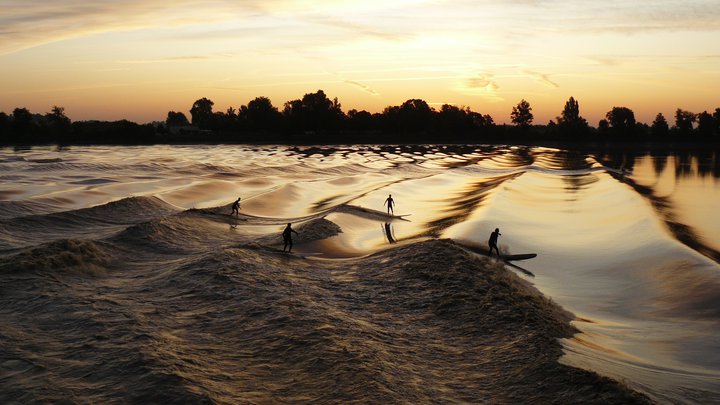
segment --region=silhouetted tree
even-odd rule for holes
[[[26,108],[15,108],[13,111],[12,117],[11,127],[16,136],[20,139],[22,139],[26,136],[31,135],[33,127],[33,116],[31,112]]]
[[[352,130],[360,131],[364,131],[377,130],[378,126],[372,114],[364,110],[360,111],[353,109],[347,112],[347,116],[348,128]]]
[[[600,119],[598,123],[598,131],[602,136],[606,136],[609,134],[610,130],[610,125],[608,120],[606,119]]]
[[[212,122],[209,128],[215,131],[219,131],[224,133],[228,133],[235,132],[238,128],[238,118],[235,108],[229,107],[225,113],[221,112],[214,112]]]
[[[53,106],[50,112],[45,115],[49,128],[51,137],[57,140],[66,137],[70,133],[71,127],[71,120],[66,116],[64,107]]]
[[[155,128],[150,124],[145,124],[141,125],[127,120],[122,120],[113,122],[101,121],[77,121],[72,123],[73,141],[80,143],[126,144],[151,143],[155,141]]]
[[[636,122],[633,111],[626,107],[613,107],[612,110],[606,113],[606,118],[610,127],[609,133],[617,137],[626,139],[635,135],[636,135]]]
[[[274,105],[273,107],[271,100],[266,97],[256,97],[247,104],[247,106],[243,105],[240,109],[240,117],[247,121],[248,125],[251,129],[265,131],[278,129],[282,118],[282,115]]]
[[[462,108],[445,103],[437,113],[436,116],[437,129],[442,133],[466,133],[472,131],[475,127],[473,113],[468,107]]]
[[[678,131],[679,135],[689,135],[692,131],[693,127],[693,123],[696,121],[697,117],[694,113],[677,108],[675,115],[675,129]]]
[[[418,99],[409,99],[401,105],[397,113],[397,117],[400,131],[407,133],[427,132],[427,130],[432,126],[433,114],[434,112],[424,100]]]
[[[197,126],[203,129],[212,129],[214,116],[212,109],[214,103],[210,100],[204,97],[195,101],[190,111],[192,118],[192,124]]]
[[[635,126],[636,122],[633,111],[626,107],[613,107],[612,110],[606,113],[606,119],[608,120],[610,127],[616,129],[626,131],[631,130]]]
[[[395,133],[399,132],[399,114],[400,106],[387,106],[383,111],[381,115],[381,126],[383,130],[388,133]]]
[[[10,120],[8,115],[4,112],[0,112],[0,143],[4,143],[10,141]]]
[[[491,127],[495,126],[495,123],[493,117],[488,114],[483,114],[485,115],[481,115],[481,120],[475,121],[482,127]]]
[[[715,121],[712,115],[706,111],[702,112],[697,115],[698,128],[698,132],[702,137],[709,138],[716,135],[715,130]]]
[[[511,115],[511,120],[516,126],[525,128],[530,126],[534,118],[533,114],[531,112],[532,109],[530,105],[526,100],[522,99],[512,110]]]
[[[666,119],[662,113],[658,113],[655,119],[652,124],[651,129],[651,134],[654,139],[663,139],[668,137],[669,133],[669,126]]]
[[[561,114],[557,119],[558,123],[557,126],[560,133],[565,136],[574,135],[582,135],[588,133],[588,124],[586,120],[580,116],[579,103],[571,96],[565,104],[565,106]]]
[[[294,100],[286,102],[284,107],[283,114],[291,125],[291,128],[296,128],[305,131],[312,131],[338,129],[345,117],[340,104],[337,98],[330,100],[321,89],[314,93],[306,93],[301,100]]]
[[[166,125],[169,127],[176,127],[189,126],[190,124],[185,114],[181,112],[169,111],[166,120]]]

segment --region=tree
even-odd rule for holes
[[[513,107],[511,114],[511,119],[514,124],[519,127],[529,127],[532,122],[534,118],[531,112],[532,109],[529,104],[526,100],[522,99],[517,106]]]
[[[33,126],[33,116],[31,112],[26,108],[15,108],[12,115],[13,117],[11,124],[11,127],[16,136],[20,136],[29,135]]]
[[[256,97],[247,104],[247,106],[243,105],[240,109],[239,115],[248,122],[251,129],[260,130],[271,130],[279,127],[282,116],[276,107],[272,105],[272,103],[270,99],[266,97]]]
[[[675,127],[678,132],[682,135],[687,135],[691,133],[693,128],[693,124],[697,119],[697,114],[677,108],[675,115]]]
[[[571,96],[565,104],[565,106],[561,114],[561,116],[557,117],[557,125],[560,132],[565,135],[580,133],[586,133],[588,129],[588,125],[586,120],[580,116],[579,103]]]
[[[608,122],[610,129],[609,133],[619,137],[627,137],[635,135],[636,131],[636,122],[633,111],[626,107],[613,107],[612,110],[606,113],[606,118]]]
[[[611,128],[622,130],[630,130],[635,126],[636,122],[633,111],[626,107],[613,107],[612,110],[605,114]]]
[[[9,140],[10,136],[10,117],[4,112],[0,112],[0,143],[3,143]]]
[[[424,100],[418,99],[409,99],[400,106],[397,117],[400,129],[403,132],[424,132],[429,130],[432,124],[434,111]]]
[[[669,134],[669,126],[666,119],[662,113],[658,113],[656,117],[651,126],[651,133],[654,138],[666,138]]]
[[[169,127],[176,127],[189,126],[190,124],[185,114],[181,112],[169,111],[166,120],[166,125]]]
[[[286,102],[284,107],[283,114],[289,121],[293,128],[298,128],[306,131],[327,130],[339,128],[345,116],[341,109],[341,106],[337,98],[330,100],[321,89],[314,93],[306,93],[301,100],[294,100]]]
[[[699,134],[704,137],[711,137],[716,134],[715,131],[715,121],[712,115],[706,111],[702,112],[697,115],[698,129]]]
[[[214,104],[211,100],[203,97],[203,98],[195,101],[190,111],[192,118],[192,124],[197,126],[203,129],[210,129],[213,125],[213,121],[214,117],[213,113],[212,108]]]
[[[367,131],[371,130],[376,129],[377,125],[376,124],[375,119],[372,114],[364,110],[360,111],[353,109],[347,112],[348,121],[348,125],[349,129],[353,130],[362,131]]]
[[[601,135],[606,135],[609,133],[610,127],[609,121],[606,119],[601,119],[598,123],[598,130]]]
[[[45,117],[49,125],[51,134],[57,137],[58,136],[62,137],[70,133],[71,126],[71,120],[65,115],[65,111],[64,107],[53,106],[50,112],[45,115]]]
[[[436,115],[437,127],[440,131],[446,132],[463,133],[469,132],[475,128],[473,113],[468,107],[462,108],[452,105],[444,104]]]
[[[484,127],[493,127],[495,124],[494,119],[489,114],[481,115],[482,119],[481,123],[482,122],[481,126]]]

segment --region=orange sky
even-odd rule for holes
[[[104,2],[68,0],[61,2],[3,0],[0,16],[0,110],[9,113],[17,106],[44,113],[54,105],[64,106],[70,119],[128,119],[139,122],[164,120],[169,110],[187,112],[195,100],[206,96],[215,102],[215,111],[239,106],[258,96],[267,96],[281,109],[284,102],[321,89],[340,100],[345,111],[354,108],[376,112],[414,97],[436,106],[445,103],[467,106],[478,112],[491,114],[497,122],[508,122],[511,109],[522,97],[530,102],[538,124],[558,116],[570,95],[580,101],[581,113],[593,126],[614,106],[630,107],[640,121],[650,122],[659,111],[671,119],[677,107],[696,112],[720,108],[720,8],[715,0],[594,1],[498,0],[451,1],[409,0],[382,1],[374,0],[291,1],[287,0],[205,1],[200,9],[194,0]]]

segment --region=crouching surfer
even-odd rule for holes
[[[239,211],[241,198],[239,196],[238,198],[232,205],[232,209],[231,216],[234,215],[239,216]]]
[[[496,228],[491,234],[488,242],[489,246],[489,251],[488,255],[492,257],[492,252],[494,248],[497,253],[498,257],[500,256],[499,250],[497,246],[497,241],[499,236],[501,235],[499,231],[499,228]]]

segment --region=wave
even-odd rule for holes
[[[57,335],[63,355],[85,359],[82,365],[65,362],[50,363],[43,348],[36,355],[45,362],[47,369],[26,371],[32,378],[11,378],[5,385],[20,386],[32,393],[40,388],[32,384],[40,373],[65,376],[44,393],[50,399],[62,398],[72,392],[103,403],[118,395],[127,400],[209,401],[215,403],[260,402],[346,402],[361,403],[494,402],[644,403],[642,397],[605,378],[556,363],[562,352],[556,338],[572,334],[568,314],[502,268],[446,240],[435,240],[397,248],[359,259],[339,261],[310,261],[242,248],[219,249],[160,269],[143,266],[130,274],[124,288],[99,293],[92,302],[62,302],[75,312],[104,310],[109,317],[118,316],[113,323],[87,324],[97,338],[81,338],[83,345],[73,344],[76,333]],[[94,384],[70,384],[70,380],[85,381],[89,365],[98,365],[107,362],[93,373]],[[4,390],[5,399],[14,390]]]
[[[24,247],[61,238],[99,239],[118,231],[124,225],[146,221],[151,218],[161,217],[176,212],[176,208],[155,197],[130,197],[94,207],[57,213],[22,216],[0,220],[0,249]]]
[[[242,402],[355,402],[359,403],[510,402],[643,403],[645,399],[612,381],[557,363],[563,351],[556,339],[574,334],[567,313],[503,267],[448,240],[433,240],[396,247],[364,257],[341,260],[309,260],[278,253],[280,230],[263,218],[229,218],[243,225],[264,227],[259,236],[227,229],[228,217],[206,209],[179,212],[156,198],[126,199],[81,211],[94,218],[127,217],[141,207],[160,216],[131,226],[102,241],[61,239],[0,258],[0,274],[7,276],[0,288],[0,305],[11,310],[0,314],[3,324],[13,325],[2,332],[1,344],[13,350],[15,373],[4,380],[0,401],[59,400],[70,396],[96,402],[145,401],[233,403]],[[297,225],[297,243],[324,240],[343,231],[335,224],[319,215]],[[45,295],[28,288],[22,273],[43,276]],[[48,343],[35,348],[32,357],[18,348],[33,329],[32,344]],[[37,310],[48,311],[53,321],[26,315]],[[88,276],[81,283],[60,277],[65,273]],[[368,215],[357,207],[341,206],[345,211]]]
[[[68,239],[61,239],[16,253],[10,256],[0,258],[0,274],[19,273],[49,273],[54,275],[63,274],[81,274],[95,276],[104,275],[114,256],[110,247],[104,244],[91,241]]]

